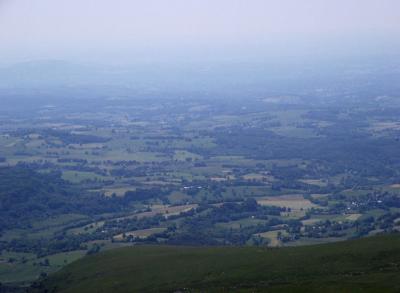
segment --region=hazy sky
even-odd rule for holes
[[[249,48],[256,48],[261,51],[274,50],[278,52],[288,46],[297,46],[304,49],[317,44],[356,45],[368,40],[378,48],[384,41],[400,39],[400,0],[139,0],[0,0],[0,63],[12,60],[58,58],[102,58],[117,59],[122,56],[135,56],[139,58],[161,57],[172,52],[204,54],[212,54],[216,52],[222,56],[226,53],[252,52]]]

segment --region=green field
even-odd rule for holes
[[[40,285],[36,292],[44,292],[47,288],[51,292],[173,292],[180,290],[184,292],[398,292],[400,288],[400,235],[386,235],[330,244],[288,248],[224,247],[185,247],[163,246],[140,246],[117,249],[86,257],[77,261],[51,276]]]

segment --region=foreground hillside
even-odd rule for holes
[[[337,243],[313,246],[273,249],[250,247],[200,247],[140,246],[112,250],[83,258],[51,276],[37,287],[36,291],[67,292],[172,292],[179,289],[189,292],[203,291],[210,292],[261,292],[268,291],[325,292],[392,292],[400,290],[400,235],[388,235]]]

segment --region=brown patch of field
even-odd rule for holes
[[[127,191],[135,191],[136,188],[134,187],[114,187],[116,188],[111,188],[103,189],[104,195],[107,196],[111,196],[114,194],[117,196],[121,197],[124,196]]]
[[[120,234],[113,237],[116,240],[122,240],[127,237],[131,236],[139,238],[144,239],[154,234],[159,233],[160,233],[166,230],[166,228],[160,228],[162,227],[158,228],[151,228],[147,229],[139,230],[123,233]]]
[[[270,196],[259,198],[258,197],[257,201],[260,205],[275,206],[289,208],[294,210],[309,209],[313,207],[317,207],[318,206],[314,204],[309,201],[310,200],[304,199],[303,195],[297,194],[294,194],[290,195],[274,196]]]
[[[270,96],[272,97],[267,97],[262,99],[263,102],[271,104],[279,104],[283,103],[288,104],[293,104],[299,102],[300,99],[298,97],[292,96]]]
[[[346,216],[346,220],[353,221],[355,221],[359,219],[362,215],[363,214],[350,214]]]
[[[143,184],[147,185],[158,186],[173,185],[178,185],[178,183],[169,181],[167,182],[168,181],[154,180],[152,181],[144,181]]]
[[[320,179],[302,179],[298,181],[305,183],[306,184],[313,185],[321,187],[323,187],[327,186],[327,184],[324,180]]]
[[[227,178],[223,177],[211,177],[210,179],[212,180],[210,181],[219,182],[227,181]]]
[[[375,122],[370,129],[374,131],[378,131],[393,130],[400,130],[400,122]]]
[[[285,230],[276,230],[274,231],[270,231],[262,233],[255,234],[255,236],[259,236],[263,238],[265,238],[269,240],[268,246],[271,247],[278,247],[282,246],[282,242],[278,239],[278,234],[279,232],[283,234],[283,235],[286,233]]]
[[[303,220],[301,221],[304,226],[311,225],[313,225],[321,221],[321,219],[315,218],[316,219],[311,219]]]
[[[39,139],[40,137],[40,135],[36,133],[32,133],[28,135],[29,139]]]
[[[104,147],[104,144],[102,143],[87,143],[85,144],[70,144],[70,146],[75,148],[78,149],[100,149]]]
[[[273,176],[266,175],[254,173],[250,173],[245,175],[244,175],[241,177],[245,180],[251,180],[267,182],[267,181],[270,182],[274,181],[274,180]]]
[[[116,220],[135,218],[141,218],[152,217],[160,214],[165,216],[167,218],[170,216],[174,215],[178,215],[184,212],[187,212],[193,209],[197,208],[198,204],[190,204],[186,205],[173,206],[163,205],[155,205],[151,206],[151,211],[137,213],[124,217],[119,218]]]
[[[312,198],[315,199],[322,199],[326,198],[329,194],[311,194]]]

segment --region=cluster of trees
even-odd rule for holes
[[[111,232],[113,234],[118,234],[123,233],[127,231],[132,231],[151,228],[154,227],[159,226],[161,223],[166,221],[165,217],[160,215],[156,215],[152,217],[139,218],[135,218],[129,219],[129,218],[118,220],[114,220],[106,221],[100,229],[107,232]]]
[[[398,151],[399,143],[388,136],[376,138],[362,133],[354,134],[354,125],[348,125],[344,127],[334,125],[325,129],[323,135],[311,138],[297,138],[280,136],[269,130],[255,127],[251,128],[240,126],[234,126],[219,128],[208,133],[208,136],[214,137],[217,144],[216,148],[208,149],[208,155],[242,155],[257,159],[300,159],[318,161],[326,168],[317,170],[319,175],[333,175],[341,173],[345,170],[352,170],[360,177],[374,176],[380,178],[389,178],[399,174],[398,168],[400,160],[400,156]],[[284,178],[299,178],[305,174],[312,175],[312,170],[307,170],[287,168],[279,168],[275,170],[278,176]]]
[[[92,235],[84,234],[86,235],[71,235],[57,236],[53,238],[24,239],[14,239],[8,242],[0,242],[0,248],[4,250],[25,253],[35,253],[38,257],[42,257],[53,254],[61,252],[73,251],[75,250],[82,249],[83,250],[88,248],[82,244],[87,241],[94,240],[97,238]]]
[[[201,204],[192,216],[183,218],[179,225],[179,229],[164,232],[160,237],[166,238],[166,242],[172,244],[201,245],[229,244],[242,245],[251,238],[253,234],[273,230],[273,226],[279,225],[285,222],[272,216],[278,216],[281,212],[286,210],[285,208],[273,207],[265,207],[258,205],[254,199],[248,199],[240,203],[225,203],[218,207],[206,204]],[[225,223],[247,218],[260,219],[265,220],[263,224],[241,227],[238,229],[215,229],[215,224],[220,223]]]
[[[127,202],[145,202],[152,199],[161,199],[168,195],[171,191],[167,188],[152,187],[154,188],[152,188],[147,189],[139,188],[134,191],[126,191],[124,197],[120,200]]]
[[[17,228],[30,228],[33,220],[45,219],[51,216],[70,213],[77,213],[91,216],[106,213],[111,213],[120,212],[128,209],[131,202],[141,201],[164,196],[169,191],[156,188],[147,190],[141,189],[127,193],[125,197],[106,197],[99,193],[88,193],[78,186],[73,185],[61,179],[61,172],[40,173],[36,172],[29,168],[20,166],[16,167],[8,167],[0,168],[0,233],[6,229]]]

